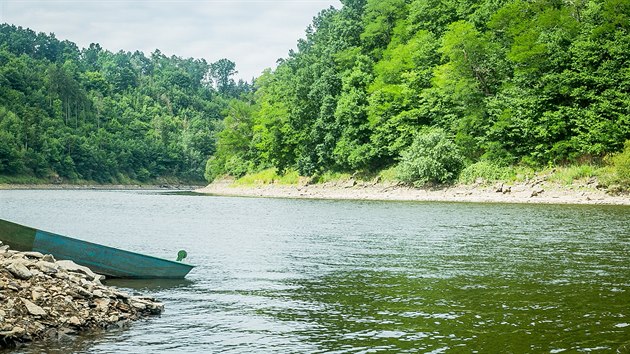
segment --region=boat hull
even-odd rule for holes
[[[116,278],[157,279],[183,279],[194,266],[187,264],[163,259],[102,245],[76,239],[24,226],[6,221],[0,219],[0,240],[14,249],[22,251],[35,251],[44,254],[51,254],[57,259],[71,260],[78,264],[88,267],[97,273]]]

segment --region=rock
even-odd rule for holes
[[[81,320],[77,317],[75,316],[73,316],[68,319],[68,323],[74,326],[80,326],[82,324]]]
[[[80,273],[87,275],[91,281],[92,280],[94,279],[98,276],[88,268],[77,264],[72,261],[68,260],[60,260],[62,261],[57,261],[56,264],[62,269],[69,272]]]
[[[35,265],[40,271],[46,274],[54,274],[58,272],[59,267],[57,264],[42,260],[39,261],[35,263]]]
[[[108,308],[111,301],[112,300],[99,298],[94,301],[94,303],[96,307],[99,311],[106,311]]]
[[[25,265],[21,263],[13,262],[6,267],[7,270],[14,276],[19,279],[27,280],[31,278],[33,275]]]
[[[100,282],[104,277],[94,273],[89,268],[78,265],[71,261],[56,261],[52,256],[29,252],[19,252],[6,249],[0,256],[0,351],[6,347],[12,347],[21,342],[40,339],[62,339],[70,334],[75,334],[87,330],[109,328],[121,328],[126,326],[132,321],[150,315],[162,313],[164,306],[151,298],[130,295],[117,289],[104,286]]]
[[[11,331],[5,332],[0,332],[0,337],[18,337],[23,335],[27,332],[26,331],[24,328],[17,326],[15,327],[13,327]]]
[[[56,261],[54,257],[52,255],[48,254],[42,257],[42,261],[53,263],[57,262]]]
[[[24,252],[23,255],[28,258],[40,259],[44,257],[44,256],[42,253],[38,252]]]
[[[535,188],[537,189],[532,190],[530,197],[534,197],[538,196],[544,192],[544,189],[540,188]]]
[[[27,311],[31,314],[35,316],[44,316],[47,314],[46,313],[42,308],[28,300],[23,298],[20,298],[23,303],[26,307]]]
[[[33,301],[37,301],[42,298],[42,293],[41,293],[37,291],[33,290],[31,293],[31,298]]]

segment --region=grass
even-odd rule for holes
[[[0,184],[45,184],[50,183],[50,180],[26,175],[8,176],[10,175],[0,175]]]
[[[269,168],[259,172],[248,174],[236,180],[233,184],[236,186],[250,186],[274,184],[274,183],[284,185],[297,185],[300,177],[296,170],[290,170],[280,176],[275,168]]]
[[[577,182],[595,177],[601,177],[604,171],[602,167],[593,166],[589,164],[583,165],[575,165],[563,167],[558,167],[552,170],[549,175],[548,180],[562,185],[569,186]]]
[[[338,182],[350,180],[352,177],[352,175],[348,173],[334,172],[333,172],[328,171],[314,178],[314,182],[317,183],[322,184],[332,182]]]
[[[496,165],[486,161],[481,161],[470,165],[462,170],[459,177],[458,182],[464,184],[472,184],[482,180],[485,183],[499,181],[514,181],[527,175],[524,171],[520,171],[521,173],[512,167],[504,167]]]

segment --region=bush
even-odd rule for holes
[[[206,180],[210,183],[214,181],[219,175],[223,173],[223,169],[222,166],[225,162],[213,156],[207,160],[205,170],[204,176]]]
[[[447,135],[445,131],[439,128],[428,128],[421,131],[416,135],[412,144],[408,149],[402,152],[399,164],[397,168],[397,175],[400,180],[406,183],[410,183],[416,186],[422,186],[428,184],[440,184],[452,182],[456,179],[464,164],[463,158],[458,147]]]
[[[462,170],[459,176],[459,182],[466,184],[471,184],[475,182],[479,179],[483,179],[484,182],[505,181],[514,178],[514,170],[508,167],[500,166],[494,163],[486,161],[480,161],[469,166]]]

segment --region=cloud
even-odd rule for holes
[[[224,57],[237,62],[238,77],[249,80],[268,67],[274,67],[277,59],[287,56],[289,49],[295,48],[297,40],[304,35],[304,31],[318,12],[330,6],[341,7],[339,0],[196,0],[108,0],[90,1],[68,0],[0,0],[0,21],[32,29],[38,32],[55,33],[57,38],[70,40],[80,47],[87,47],[91,43],[99,43],[102,47],[115,52],[119,50],[131,51],[140,50],[148,54],[158,49],[166,55],[175,55],[186,57],[204,58],[211,63]]]

